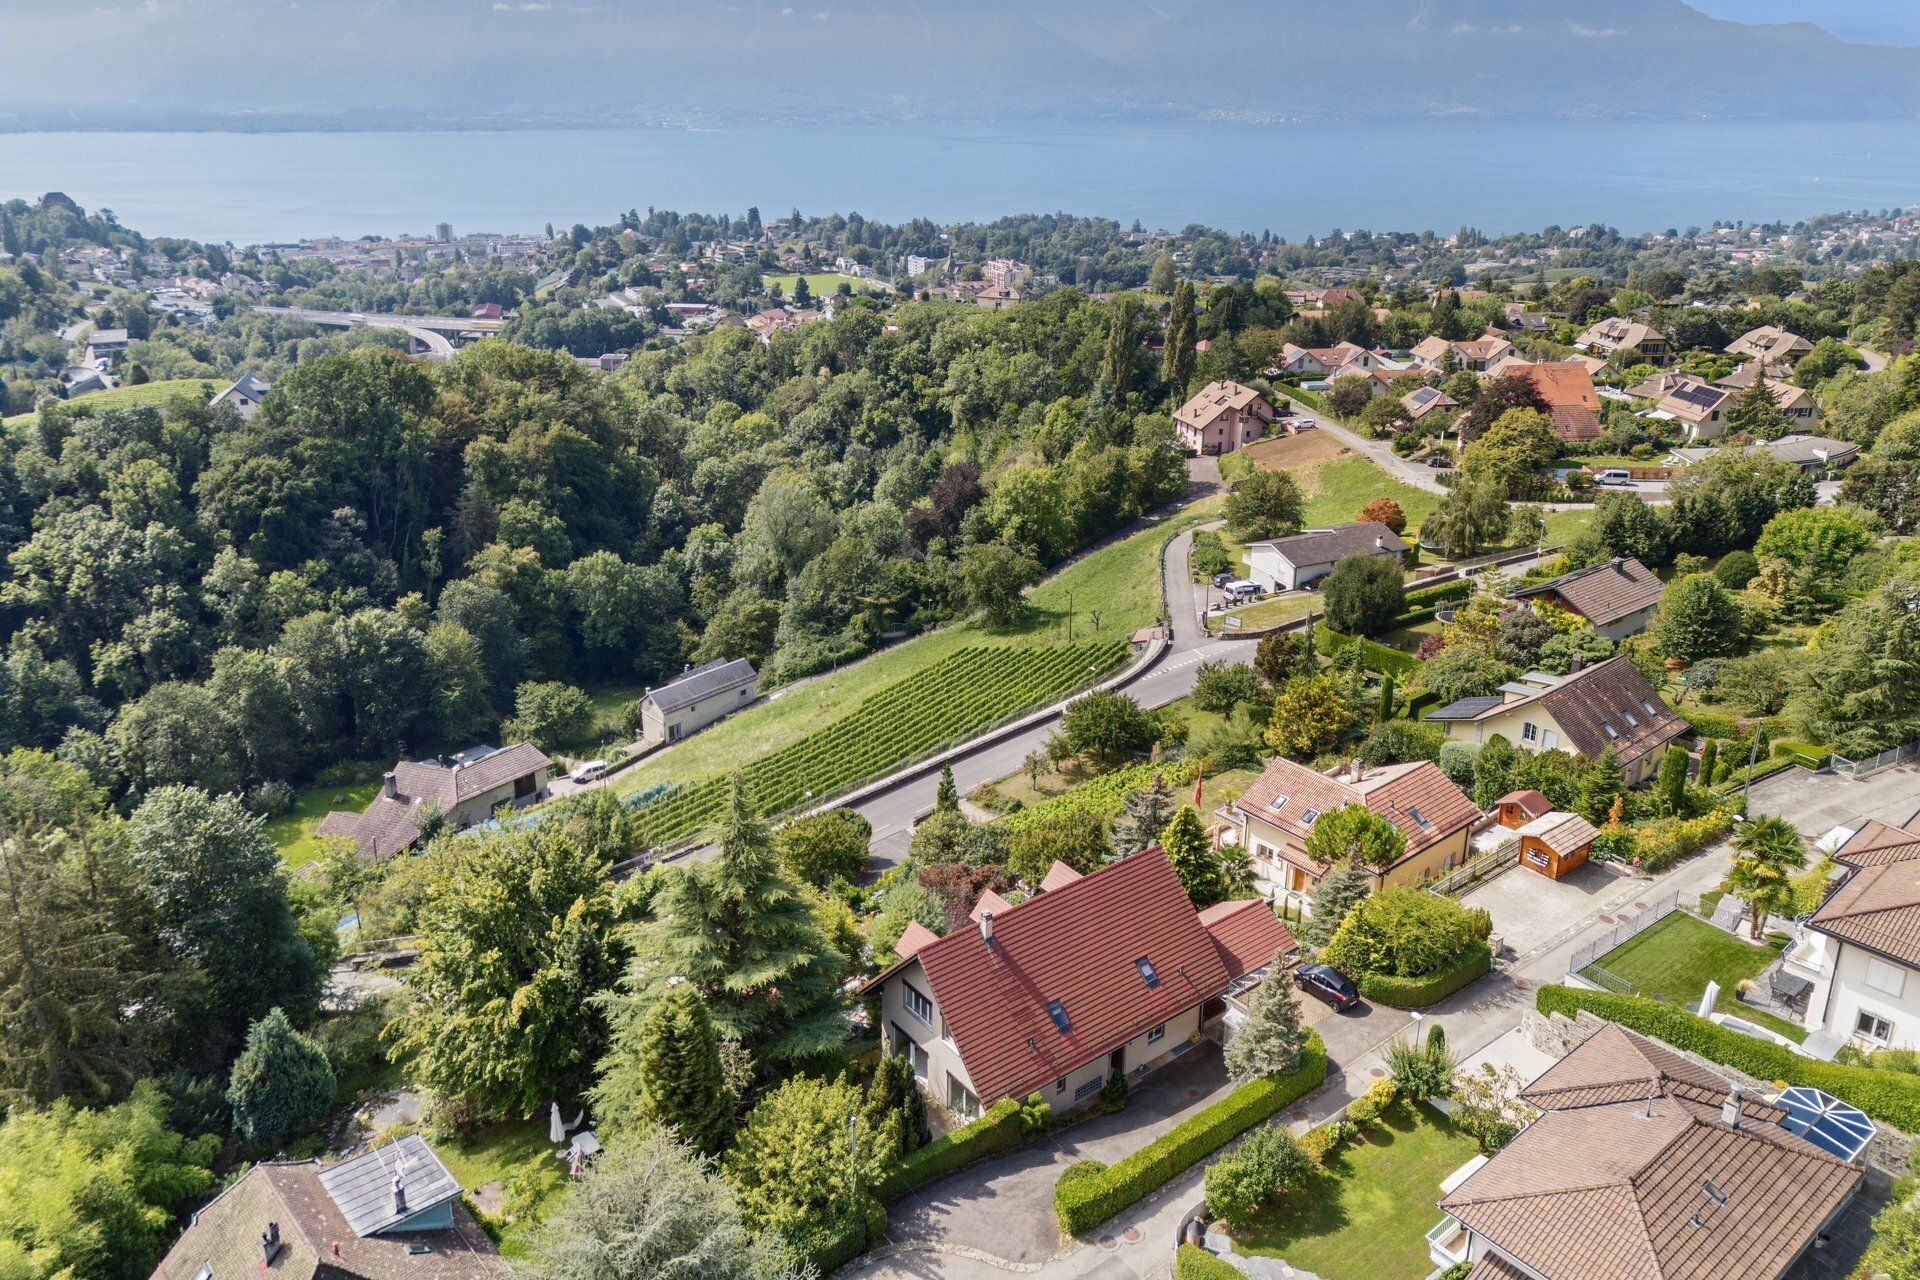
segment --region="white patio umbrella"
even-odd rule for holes
[[[555,1101],[550,1104],[549,1140],[557,1145],[565,1141],[566,1135],[559,1104]]]

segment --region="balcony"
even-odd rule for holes
[[[1440,1221],[1426,1233],[1430,1259],[1436,1268],[1445,1269],[1467,1260],[1471,1237],[1467,1229],[1449,1215],[1443,1215]]]
[[[1812,982],[1818,983],[1830,975],[1833,958],[1831,940],[1828,936],[1801,925],[1797,929],[1795,938],[1783,954],[1781,964],[1785,971]]]

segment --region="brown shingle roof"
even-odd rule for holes
[[[487,754],[467,764],[447,766],[436,761],[402,762],[396,766],[396,784],[400,795],[439,804],[445,812],[467,800],[550,765],[552,760],[531,742],[521,742]]]
[[[1512,594],[1516,599],[1551,593],[1558,595],[1568,608],[1585,618],[1596,627],[1605,626],[1658,603],[1664,583],[1634,557],[1623,557],[1516,590]]]
[[[1807,921],[1816,930],[1876,951],[1904,964],[1920,969],[1920,847],[1909,846],[1906,857],[1883,861],[1853,871]]]
[[[1728,1082],[1707,1068],[1655,1040],[1609,1022],[1522,1090],[1520,1097],[1545,1111],[1646,1100],[1654,1096],[1683,1098],[1705,1105],[1718,1106],[1728,1093]],[[1776,1124],[1785,1111],[1754,1098],[1745,1100],[1745,1112],[1759,1121]]]
[[[1237,978],[1274,961],[1277,952],[1294,952],[1299,945],[1275,913],[1271,904],[1260,898],[1217,903],[1199,912],[1199,921],[1213,940],[1230,978]]]
[[[1856,866],[1869,866],[1903,860],[1920,855],[1920,813],[1901,826],[1895,826],[1876,819],[1868,819],[1835,851],[1834,856],[1838,861]]]
[[[1277,828],[1303,845],[1313,826],[1304,816],[1323,814],[1350,804],[1362,804],[1395,824],[1407,838],[1403,860],[1482,818],[1479,810],[1431,760],[1364,768],[1356,782],[1347,775],[1329,776],[1282,757],[1274,757],[1232,806]],[[1302,855],[1297,857],[1318,875],[1327,869]]]
[[[1506,375],[1528,379],[1548,406],[1553,434],[1564,442],[1585,442],[1596,438],[1603,432],[1599,417],[1601,402],[1589,373],[1583,365],[1573,362],[1552,362],[1510,368]]]
[[[1530,820],[1552,812],[1552,804],[1541,792],[1531,789],[1512,791],[1502,796],[1495,802],[1496,806],[1511,805],[1520,809]]]
[[[1774,1124],[1766,1111],[1747,1103],[1738,1128],[1721,1122],[1718,1101],[1695,1101],[1696,1080],[1677,1077],[1712,1074],[1617,1027],[1590,1038],[1526,1091],[1533,1101],[1554,1100],[1548,1079],[1596,1090],[1617,1077],[1643,1073],[1666,1090],[1656,1097],[1557,1106],[1547,1111],[1440,1203],[1443,1210],[1528,1269],[1550,1280],[1717,1280],[1777,1277],[1858,1185],[1860,1171]]]
[[[1590,846],[1599,833],[1584,817],[1574,813],[1551,812],[1531,821],[1516,832],[1517,837],[1530,837],[1539,841],[1555,853],[1565,856]]]
[[[418,822],[421,806],[418,800],[377,795],[361,815],[331,810],[316,827],[316,834],[322,836],[340,836],[354,839],[360,858],[385,860],[412,846],[421,837]]]
[[[1199,427],[1205,427],[1221,414],[1232,411],[1251,411],[1257,416],[1269,420],[1274,416],[1272,408],[1261,393],[1231,380],[1223,380],[1210,383],[1180,407],[1176,414],[1177,420]]]
[[[1580,753],[1596,757],[1611,745],[1623,767],[1689,732],[1687,723],[1672,711],[1625,656],[1618,656],[1577,673],[1545,692],[1537,699]]]
[[[1109,1052],[1226,988],[1228,972],[1164,853],[1155,846],[994,915],[994,942],[984,942],[977,928],[962,929],[925,947],[917,954],[975,1090],[982,1101],[1024,1095]],[[1159,984],[1149,988],[1135,962],[1142,956],[1152,964]],[[1049,1001],[1059,1001],[1070,1030],[1061,1031],[1048,1011]]]
[[[1534,1280],[1517,1266],[1496,1253],[1487,1253],[1477,1260],[1465,1280]]]

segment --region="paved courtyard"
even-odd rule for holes
[[[1634,902],[1644,896],[1645,883],[1592,861],[1557,881],[1517,866],[1484,881],[1461,896],[1461,904],[1489,911],[1495,933],[1514,955],[1525,956],[1574,927],[1620,907],[1631,914]]]
[[[1920,768],[1900,765],[1855,782],[1839,774],[1790,769],[1755,783],[1751,789],[1750,810],[1754,816],[1775,815],[1786,818],[1808,837],[1817,839],[1836,826],[1856,826],[1860,818],[1875,818],[1898,827],[1920,810]]]

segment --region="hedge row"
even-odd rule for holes
[[[1333,653],[1355,643],[1361,646],[1363,664],[1374,671],[1399,677],[1417,670],[1423,664],[1412,655],[1363,638],[1357,638],[1333,631],[1322,624],[1316,628],[1316,642],[1326,653]]]
[[[1362,974],[1358,980],[1359,989],[1367,999],[1401,1009],[1427,1008],[1491,972],[1492,954],[1488,943],[1476,941],[1453,964],[1438,972],[1418,977],[1401,977],[1385,974]]]
[[[860,1214],[810,1225],[789,1239],[789,1245],[797,1258],[812,1268],[814,1274],[824,1276],[856,1258],[885,1239],[888,1223],[887,1210],[877,1199],[866,1197]]]
[[[1063,814],[1092,812],[1104,820],[1112,817],[1121,810],[1128,795],[1150,785],[1156,775],[1162,776],[1171,788],[1191,787],[1199,771],[1199,759],[1189,757],[1177,760],[1145,761],[1119,769],[1072,788],[1060,794],[1016,810],[999,820],[1006,830],[1016,833],[1034,827]]]
[[[1446,601],[1465,598],[1471,595],[1475,585],[1471,580],[1462,579],[1432,586],[1417,588],[1407,591],[1403,597],[1404,607],[1414,609],[1429,606],[1437,606]]]
[[[1543,1013],[1559,1013],[1570,1017],[1583,1008],[1598,1016],[1737,1069],[1759,1079],[1818,1088],[1855,1105],[1874,1118],[1910,1133],[1920,1131],[1920,1075],[1879,1068],[1825,1062],[1802,1056],[1774,1042],[1743,1035],[1661,1001],[1548,984],[1537,993],[1536,1006]]]
[[[1310,1032],[1297,1069],[1284,1077],[1265,1077],[1250,1081],[1110,1167],[1095,1161],[1080,1161],[1068,1167],[1057,1181],[1054,1196],[1056,1215],[1062,1231],[1080,1236],[1160,1187],[1243,1132],[1319,1086],[1324,1081],[1328,1066],[1325,1047],[1317,1033]]]
[[[1020,1147],[1026,1139],[1021,1120],[1021,1103],[1008,1097],[990,1105],[979,1118],[927,1143],[894,1166],[874,1187],[873,1193],[881,1203],[891,1203],[917,1188],[984,1157]]]
[[[1244,1280],[1245,1273],[1218,1257],[1196,1246],[1183,1243],[1177,1248],[1174,1266],[1174,1280]]]

